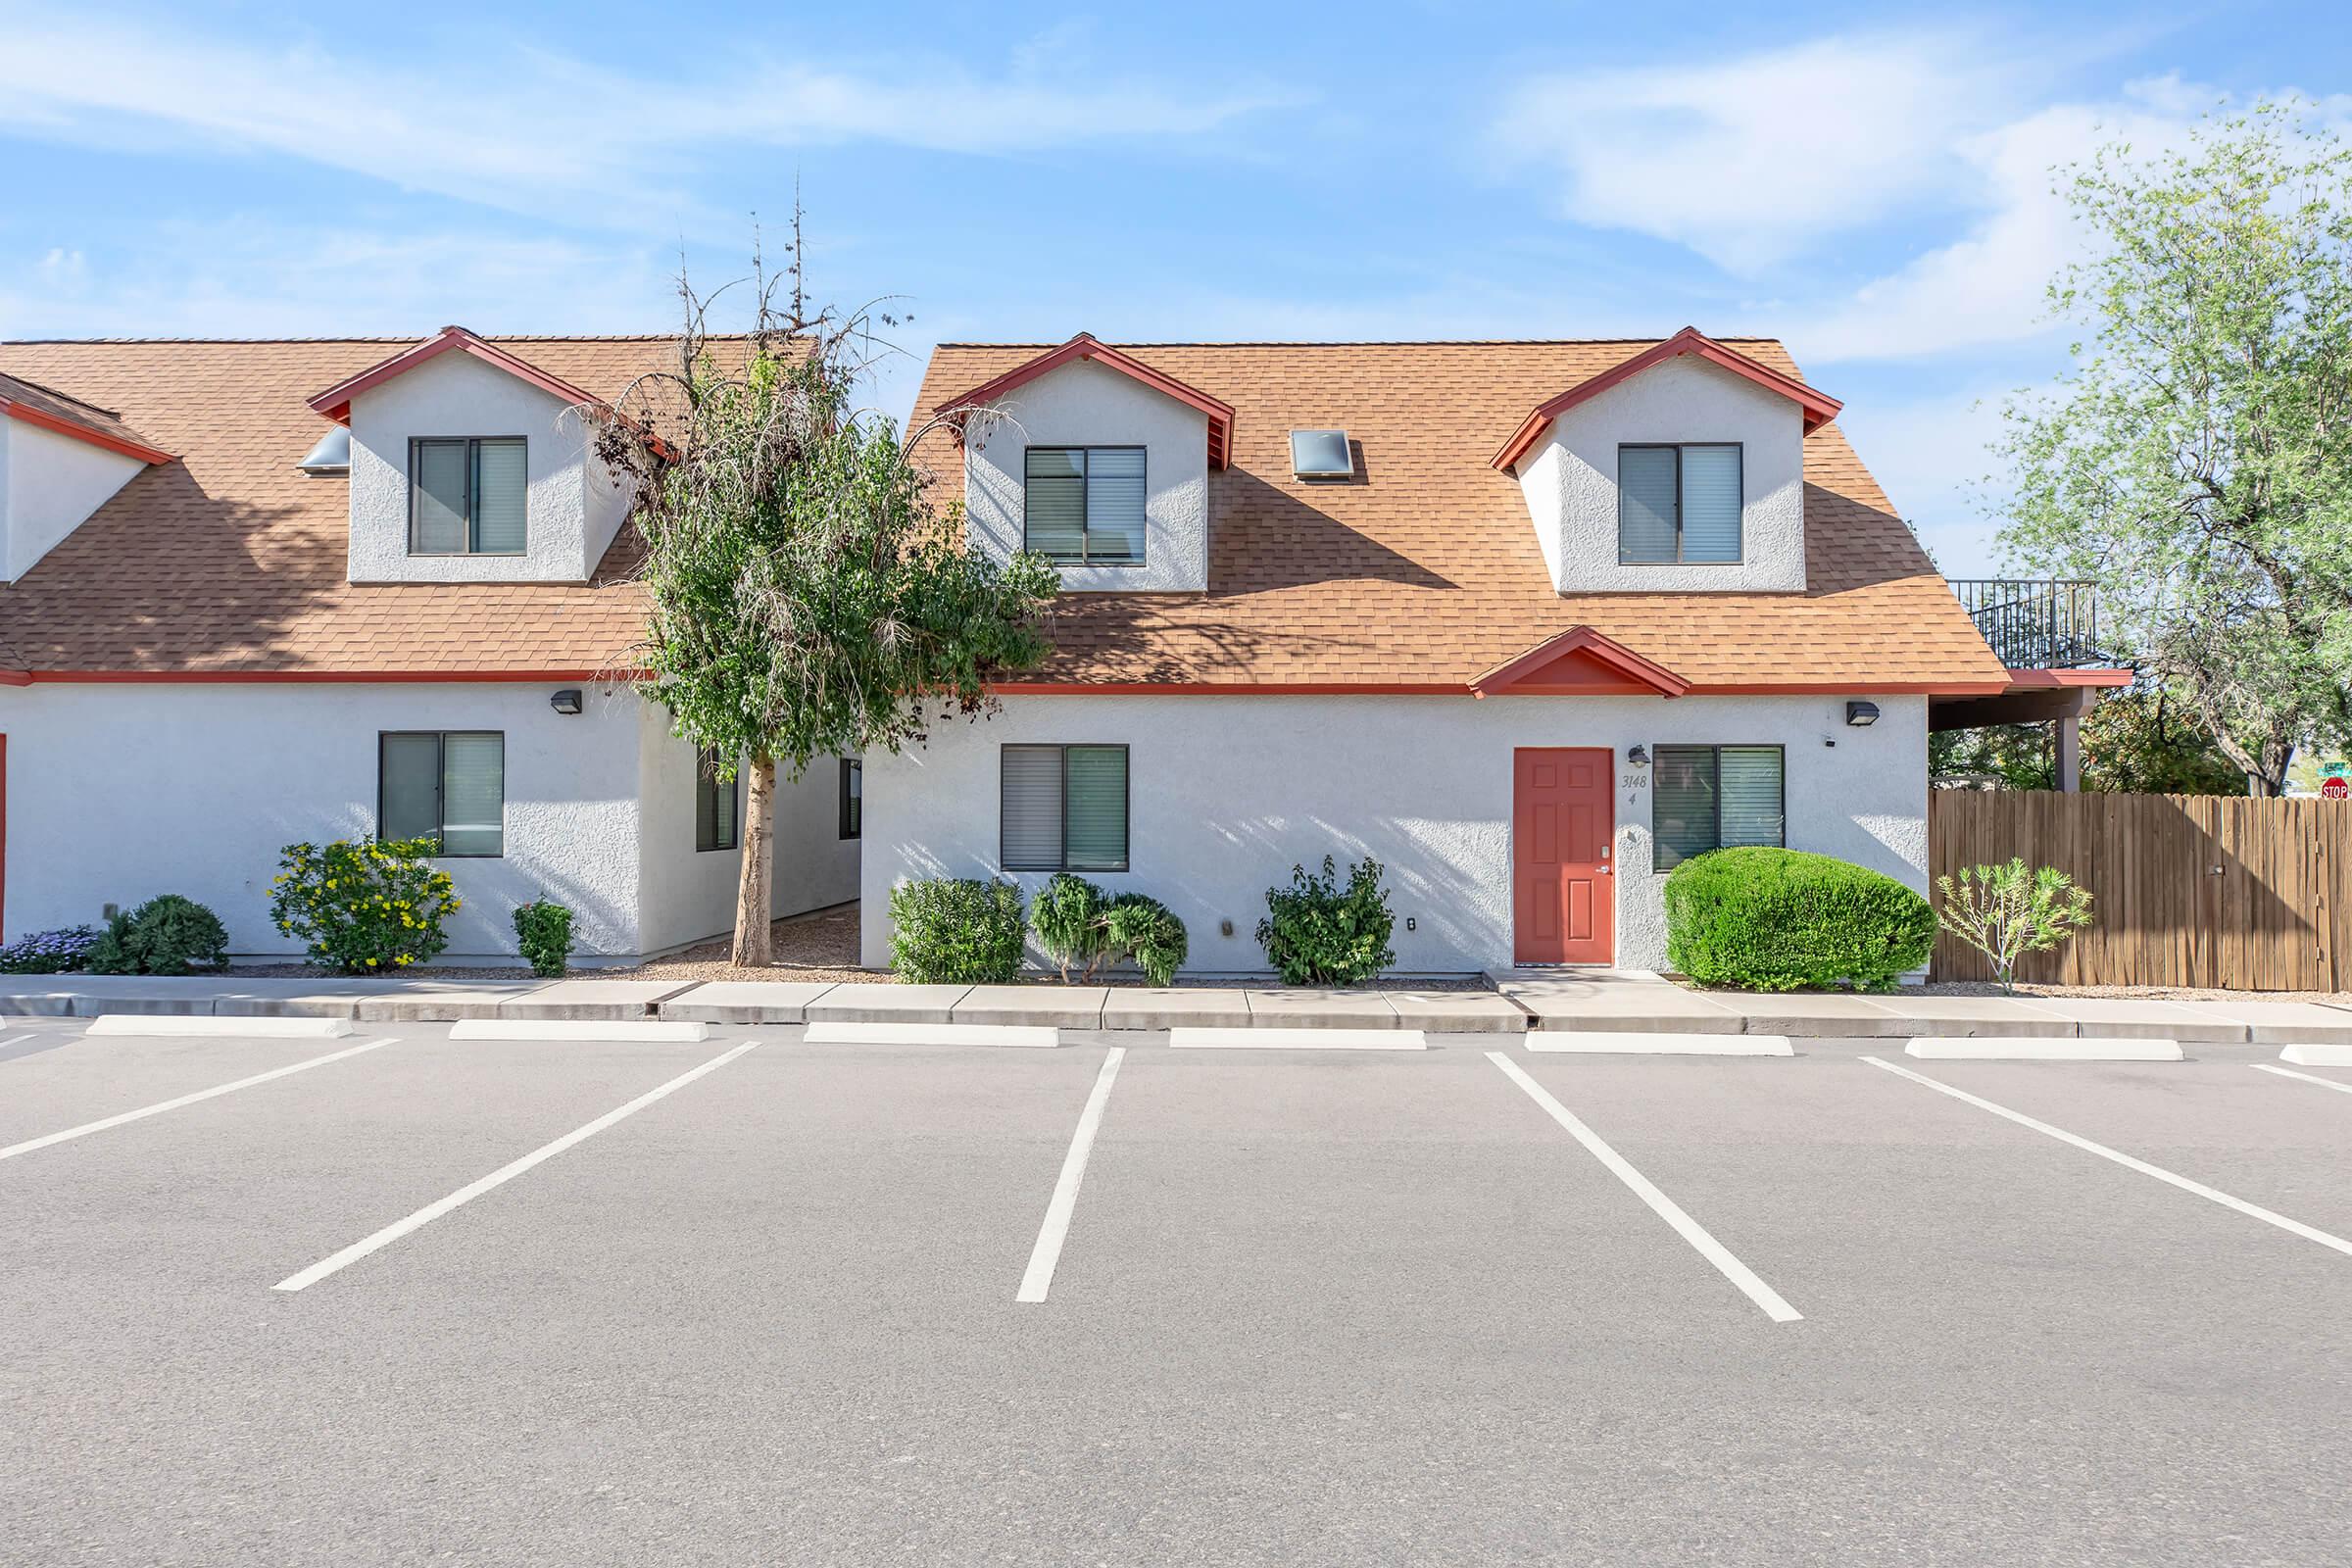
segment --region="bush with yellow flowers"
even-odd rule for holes
[[[280,931],[305,941],[311,961],[355,974],[392,974],[434,957],[447,948],[444,921],[462,906],[451,877],[432,863],[438,844],[430,838],[399,841],[342,840],[321,846],[300,842],[281,851],[281,870],[272,883],[271,913]]]

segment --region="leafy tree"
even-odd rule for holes
[[[2187,713],[2161,684],[2143,682],[2101,699],[2082,721],[2082,787],[2085,792],[2245,795],[2247,774],[2220,751],[2191,712]],[[1931,737],[1931,772],[1937,777],[1968,773],[1993,775],[2009,790],[2052,790],[2057,784],[2053,742],[2048,724],[2008,724],[1934,733]]]
[[[1999,443],[2015,481],[2004,544],[2029,566],[2098,582],[2105,626],[2122,637],[2260,794],[2279,792],[2296,745],[2352,731],[2345,676],[2352,667],[2352,156],[2331,133],[2309,128],[2295,108],[2264,105],[2243,116],[2206,121],[2183,148],[2139,160],[2122,143],[2073,171],[2071,198],[2093,253],[2051,284],[2053,314],[2088,326],[2089,342],[2073,345],[2074,368],[2051,390],[2013,398]]]
[[[1028,554],[1001,564],[967,545],[959,507],[935,508],[922,469],[893,422],[855,406],[875,330],[895,323],[871,311],[810,311],[803,292],[798,220],[785,270],[772,274],[755,258],[756,324],[748,340],[710,340],[704,327],[710,302],[681,281],[686,319],[678,370],[639,379],[597,428],[599,457],[635,483],[649,618],[634,687],[671,711],[676,734],[714,755],[722,781],[741,769],[749,779],[732,962],[755,967],[769,963],[771,831],[777,769],[796,782],[815,759],[899,748],[921,737],[931,717],[991,711],[990,678],[1043,659],[1039,620],[1058,582],[1051,565]]]

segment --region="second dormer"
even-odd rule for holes
[[[1689,329],[1552,398],[1530,415],[1493,463],[1518,478],[1555,589],[1562,594],[1646,592],[1802,592],[1806,587],[1803,459],[1805,436],[1837,415],[1840,404],[1795,379]]]
[[[1084,592],[1201,592],[1208,586],[1208,473],[1229,460],[1234,419],[1232,407],[1083,333],[953,400],[951,421],[963,437],[967,527],[974,543],[1001,560],[1027,549],[1057,566],[1064,590]]]
[[[350,509],[349,580],[356,583],[443,582],[586,582],[626,518],[631,497],[597,459],[586,410],[598,400],[492,342],[456,325],[312,397],[312,409],[347,427]],[[306,458],[305,470],[320,475],[332,468]]]

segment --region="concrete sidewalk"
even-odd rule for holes
[[[1160,1031],[1176,1027],[1402,1028],[1437,1033],[1587,1032],[1777,1035],[1794,1038],[1900,1039],[1927,1036],[2172,1039],[2186,1043],[2352,1045],[2352,1007],[2249,998],[2216,1003],[2092,998],[1956,997],[1913,992],[1880,996],[1693,992],[1646,971],[1529,971],[1496,978],[1495,992],[1391,987],[1332,989],[1235,986],[1129,987],[900,985],[883,982],[696,982],[607,979],[459,981],[419,975],[391,979],[246,979],[231,974],[179,979],[69,975],[0,977],[0,1016],[99,1016],[110,1013],[344,1017],[363,1022],[439,1022],[487,1017],[572,1021],[656,1018],[734,1026],[840,1022],[1048,1025],[1064,1029]]]

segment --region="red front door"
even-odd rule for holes
[[[1514,754],[1513,855],[1516,963],[1610,963],[1613,959],[1613,753],[1607,749],[1518,749]]]

